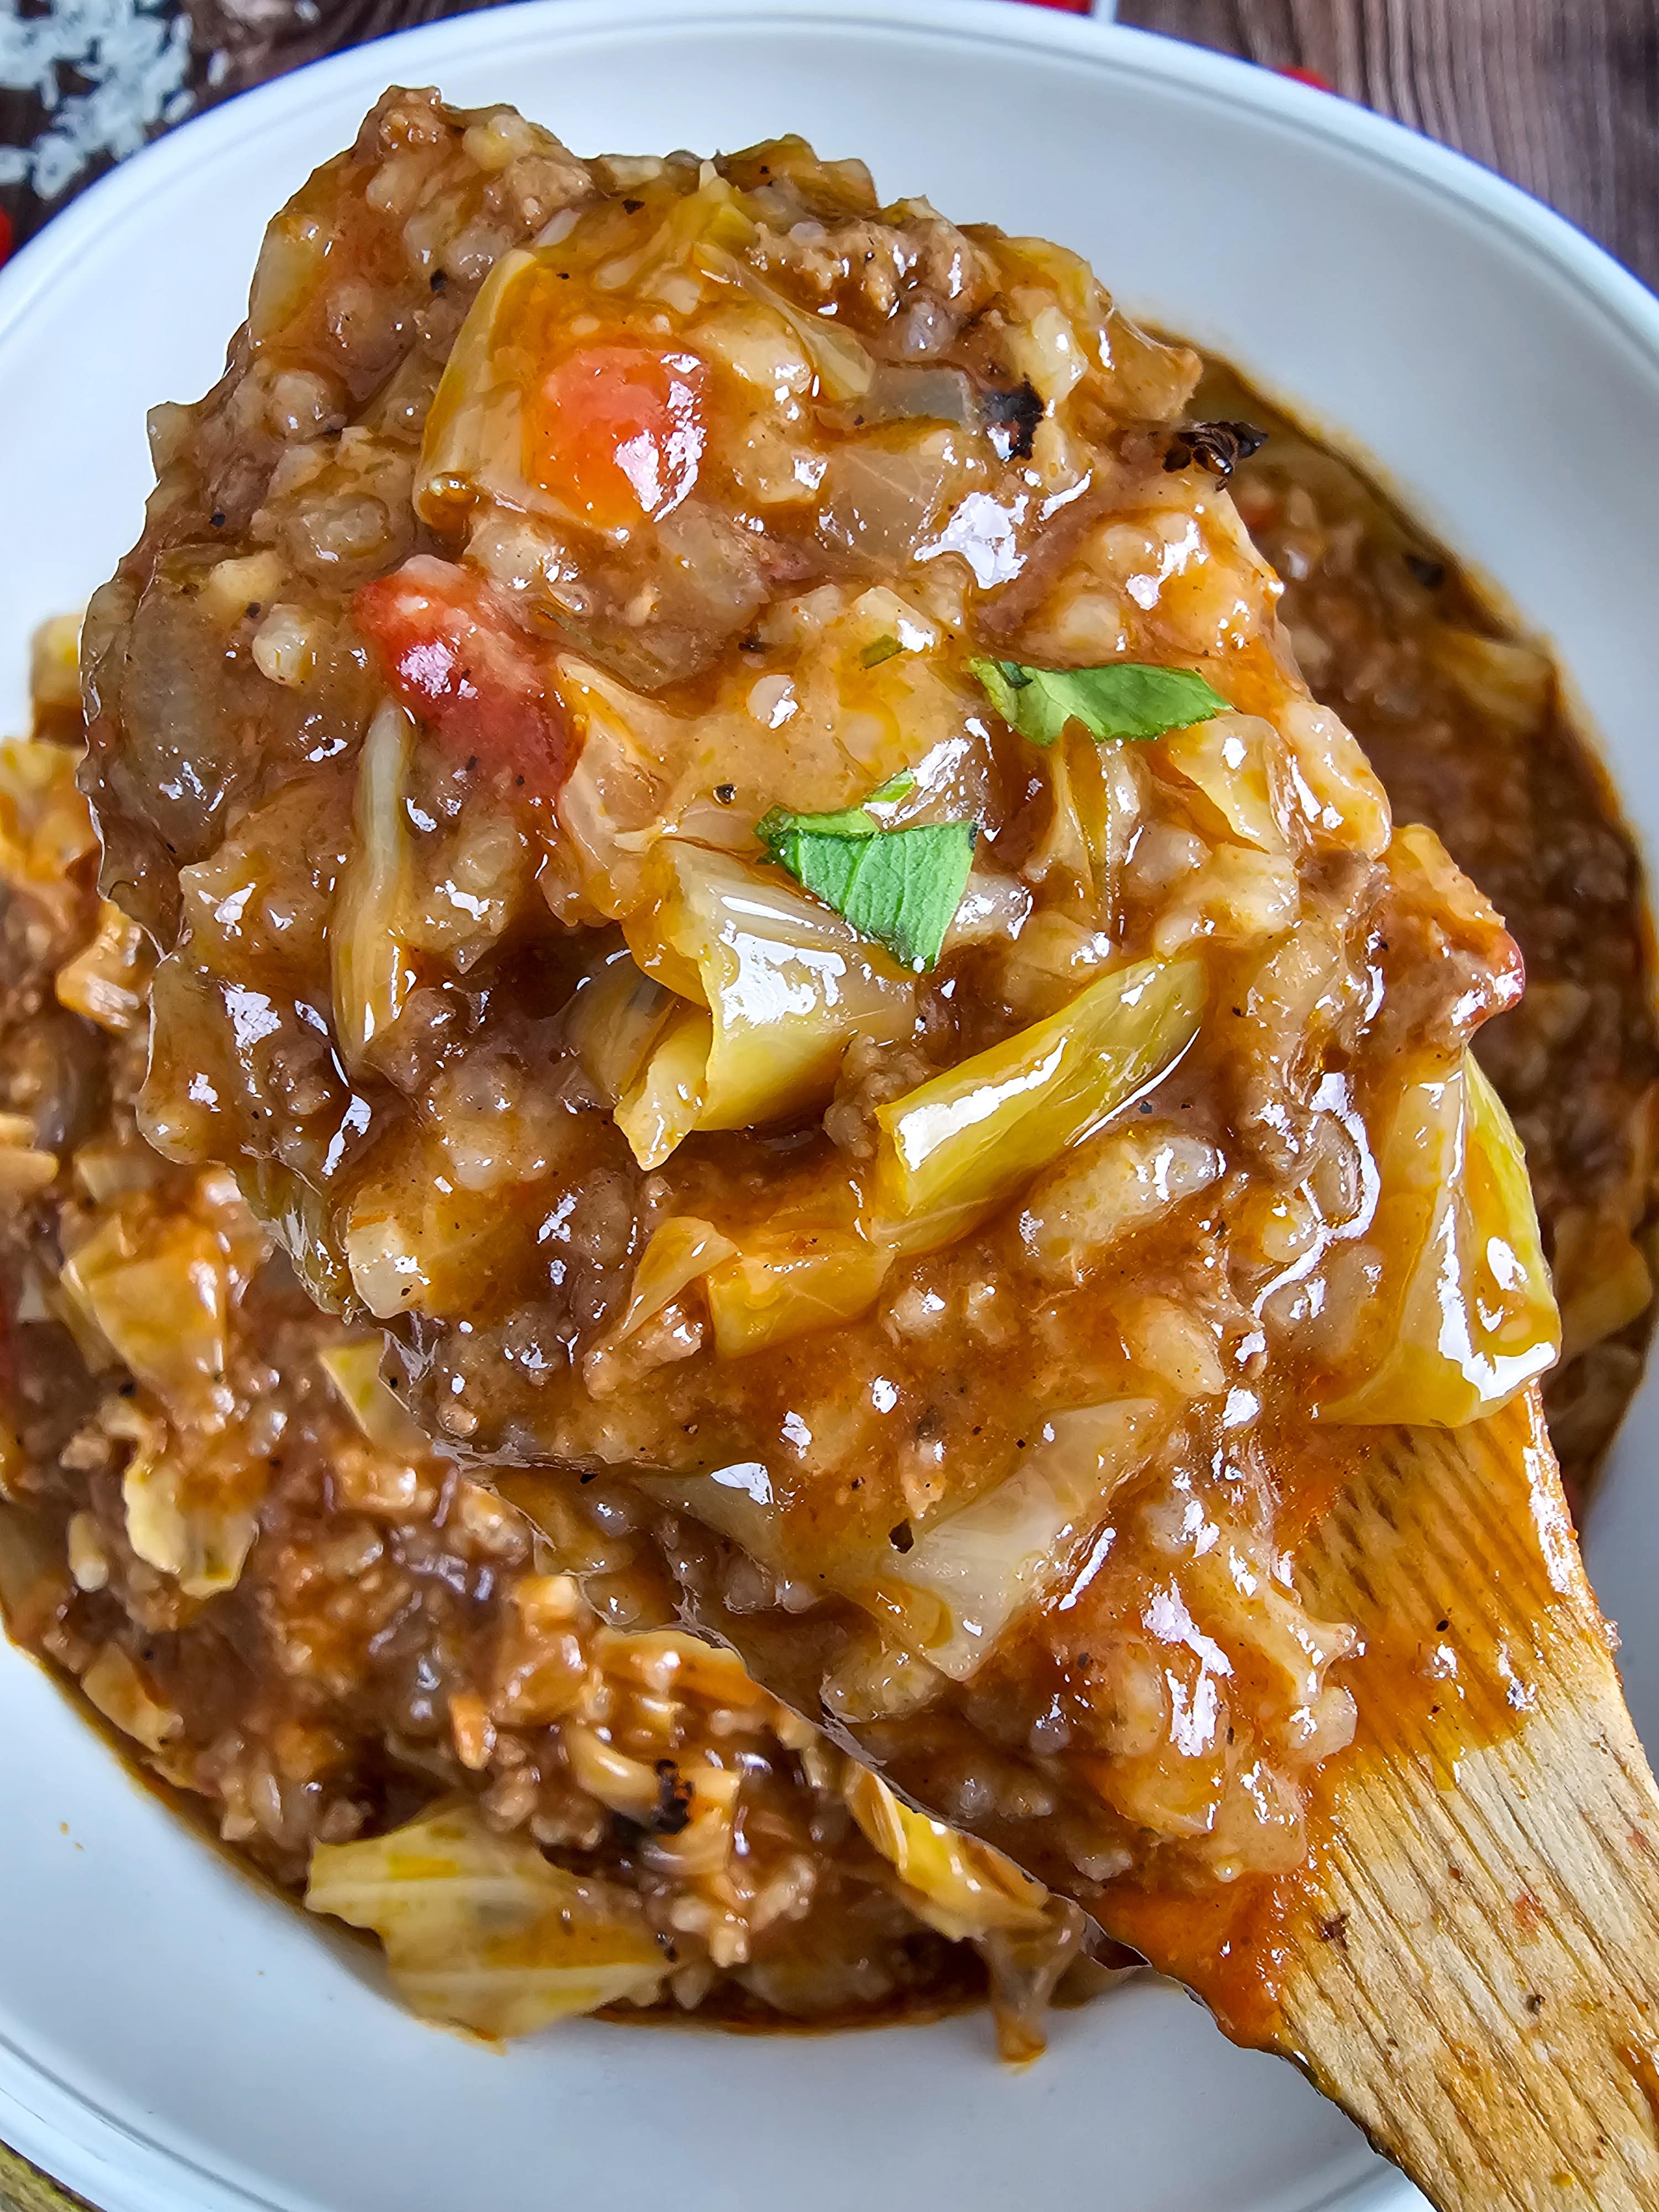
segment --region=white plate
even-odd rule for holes
[[[1081,247],[1132,308],[1205,341],[1374,457],[1413,507],[1555,640],[1597,724],[1644,840],[1659,828],[1651,742],[1652,580],[1659,573],[1659,304],[1559,220],[1482,172],[1345,103],[1194,49],[987,0],[562,0],[456,19],[311,68],[191,125],[91,191],[0,277],[0,707],[21,701],[24,641],[33,621],[79,601],[137,532],[146,404],[203,390],[239,317],[262,222],[313,163],[340,146],[386,81],[434,82],[461,102],[510,98],[586,150],[732,147],[787,128],[871,160],[884,188]],[[1232,2051],[1179,1992],[1149,1983],[1057,2024],[1049,2057],[1024,2077],[995,2065],[981,2018],[833,2038],[733,2039],[580,2024],[498,2056],[422,2027],[392,2008],[360,1958],[240,1878],[138,1790],[30,1664],[0,1652],[0,2134],[110,2212],[199,2212],[255,2204],[307,2212],[555,2212],[564,2206],[702,2212],[1027,2205],[1108,2212],[1295,2212],[1421,2203],[1286,2066]],[[1639,1717],[1659,1724],[1659,1492],[1641,1476],[1659,1427],[1659,1392],[1645,1393],[1595,1533],[1604,1595],[1626,1614],[1626,1661]]]

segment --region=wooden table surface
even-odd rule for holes
[[[1659,0],[1119,0],[1121,21],[1243,55],[1269,67],[1309,70],[1344,94],[1394,116],[1510,176],[1578,222],[1650,283],[1659,287]],[[460,12],[492,0],[108,0],[115,14],[131,17],[129,50],[151,44],[142,94],[112,102],[90,29],[76,30],[97,14],[70,0],[0,0],[0,246],[9,223],[19,243],[111,157],[100,137],[137,136],[306,60],[389,31]],[[39,58],[58,54],[56,108],[42,99]]]
[[[1310,69],[1341,92],[1454,147],[1521,184],[1591,234],[1649,283],[1659,289],[1659,0],[1120,0],[1120,20],[1246,56],[1269,67]]]
[[[1659,288],[1659,0],[1120,0],[1121,21],[1244,56],[1267,67],[1308,70],[1340,93],[1391,115],[1510,177],[1589,231],[1647,282]],[[493,0],[196,0],[177,12],[164,0],[131,0],[138,16],[182,17],[175,112],[191,112],[319,55]],[[50,114],[9,52],[40,1],[0,0],[0,245],[9,228],[20,243],[109,160],[96,147],[64,187],[42,198],[27,176],[7,179],[4,149],[37,146]],[[0,2207],[16,2212],[60,2212],[69,2202],[0,2147]],[[81,82],[70,67],[60,82],[71,97]],[[33,180],[51,184],[53,173],[36,161]]]

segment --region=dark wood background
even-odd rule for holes
[[[1310,70],[1345,94],[1391,114],[1509,175],[1577,222],[1650,283],[1659,286],[1659,0],[1121,0],[1121,20],[1243,55],[1267,67]],[[189,105],[198,108],[318,55],[490,0],[136,0],[146,15],[187,17],[190,44]],[[37,92],[0,89],[0,145],[29,145],[45,116]],[[43,203],[23,184],[0,186],[0,210],[21,242],[66,196]],[[49,12],[52,0],[0,0],[0,13],[27,21]],[[107,161],[92,162],[76,179],[83,184]],[[73,70],[59,73],[66,91],[77,86]]]
[[[1119,19],[1237,53],[1269,66],[1311,69],[1343,93],[1467,153],[1559,209],[1653,285],[1659,287],[1659,0],[1121,0]]]

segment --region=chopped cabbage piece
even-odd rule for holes
[[[858,400],[869,388],[876,368],[871,354],[848,329],[799,307],[718,240],[713,238],[698,247],[695,258],[702,270],[722,282],[741,288],[789,326],[811,359],[822,397],[832,402]]]
[[[98,927],[94,937],[56,974],[54,992],[60,1004],[118,1036],[131,1031],[143,1014],[152,963],[149,941],[143,931],[110,901],[100,900]]]
[[[658,896],[649,908],[624,922],[624,933],[638,965],[678,994],[707,1006],[710,1028],[699,1104],[691,1127],[712,1130],[742,1128],[801,1110],[828,1097],[845,1049],[855,1033],[889,1043],[910,1036],[915,1019],[914,982],[836,915],[775,875],[712,849],[672,838],[659,846],[656,858]],[[678,1055],[677,1080],[684,1081],[692,1054],[690,1032],[684,1024],[667,1036],[653,1054]],[[659,1164],[671,1116],[663,1117],[653,1160],[644,1160],[630,1122],[644,1115],[629,1096],[618,1116],[644,1165]],[[647,1068],[641,1097],[652,1101],[663,1091]]]
[[[245,1279],[211,1224],[191,1212],[164,1218],[142,1201],[111,1216],[68,1259],[60,1274],[63,1291],[128,1368],[179,1415],[212,1425],[228,1417],[233,1401],[224,1382],[229,1309]]]
[[[707,1221],[693,1216],[678,1216],[664,1222],[653,1233],[636,1269],[627,1309],[608,1340],[613,1343],[623,1341],[662,1312],[690,1283],[733,1257],[738,1247]]]
[[[883,1574],[878,1592],[884,1610],[896,1615],[906,1642],[933,1666],[960,1680],[975,1673],[1013,1616],[1057,1577],[1077,1545],[1098,1522],[1115,1491],[1146,1462],[1170,1423],[1170,1409],[1156,1397],[1125,1397],[1055,1414],[1043,1424],[1041,1441],[1006,1480],[960,1510],[928,1525]]]
[[[330,1344],[319,1353],[319,1360],[333,1387],[366,1437],[383,1450],[404,1460],[422,1461],[439,1448],[423,1432],[380,1372],[385,1340],[378,1334],[367,1338],[347,1338]]]
[[[852,1765],[842,1791],[861,1832],[897,1873],[904,1900],[920,1918],[950,1939],[967,1941],[996,1929],[1037,1929],[1046,1923],[1048,1893],[998,1850],[908,1807],[873,1771]]]
[[[206,1599],[235,1586],[257,1531],[257,1510],[263,1493],[265,1463],[249,1454],[240,1438],[222,1455],[208,1438],[192,1451],[161,1422],[128,1401],[106,1411],[103,1425],[112,1436],[130,1441],[133,1447],[121,1480],[127,1539],[137,1556],[176,1581],[185,1595]]]
[[[701,1122],[708,1094],[708,1067],[714,1047],[714,1024],[706,1010],[678,1003],[638,1074],[617,1100],[613,1118],[642,1168],[651,1170],[662,1164]]]
[[[7,1478],[15,1476],[25,1462],[15,1431],[6,1423],[0,1426],[0,1624],[19,1644],[32,1642],[53,1619],[64,1596],[64,1551]]]
[[[0,1113],[0,1206],[15,1206],[27,1202],[48,1187],[56,1178],[59,1164],[52,1152],[35,1147],[33,1122],[25,1115]]]
[[[635,1898],[615,1885],[557,1868],[523,1834],[497,1835],[471,1802],[443,1804],[386,1836],[313,1849],[306,1899],[307,1909],[373,1930],[382,1941],[391,1976],[400,1995],[416,2014],[493,2039],[529,2034],[555,2021],[625,2000],[646,2002],[670,1970]]]
[[[1556,1217],[1552,1274],[1562,1316],[1563,1361],[1571,1361],[1584,1350],[1623,1329],[1646,1310],[1654,1296],[1653,1276],[1648,1260],[1625,1225],[1593,1206],[1562,1207]]]
[[[413,501],[418,514],[441,532],[454,529],[485,476],[503,495],[514,494],[514,504],[526,505],[530,491],[519,465],[520,400],[516,383],[497,368],[493,356],[510,304],[538,259],[532,250],[517,247],[496,259],[455,339],[426,419]]]
[[[1538,730],[1547,711],[1555,677],[1554,665],[1546,654],[1518,642],[1486,636],[1448,625],[1438,625],[1429,632],[1429,651],[1435,667],[1454,684],[1468,702],[1510,738],[1523,742]]]
[[[1383,1255],[1383,1273],[1376,1323],[1364,1334],[1382,1353],[1372,1372],[1316,1409],[1327,1421],[1457,1426],[1495,1412],[1553,1363],[1560,1347],[1560,1327],[1520,1141],[1503,1105],[1473,1054],[1466,1052],[1451,1073],[1408,1079],[1402,1086],[1378,1150],[1381,1194],[1368,1239]]]
[[[81,1687],[93,1705],[116,1727],[155,1756],[162,1756],[169,1741],[180,1732],[183,1723],[179,1715],[164,1707],[153,1697],[133,1661],[116,1644],[106,1644],[81,1676]]]
[[[1060,1011],[878,1109],[878,1137],[875,1236],[912,1253],[944,1244],[1168,1072],[1196,1035],[1204,1000],[1204,970],[1196,960],[1139,962],[1104,974]]]
[[[70,748],[30,739],[0,739],[0,880],[29,890],[48,902],[61,903],[78,895],[69,878],[76,862],[95,849],[95,837],[87,805],[76,783],[76,754]]]
[[[351,1278],[327,1200],[304,1177],[275,1160],[252,1161],[245,1158],[237,1164],[237,1178],[255,1218],[270,1224],[309,1297],[325,1312],[342,1313],[351,1291]]]
[[[592,1082],[612,1108],[637,1085],[653,1048],[682,1005],[674,993],[641,972],[629,953],[614,954],[579,994],[568,1018],[568,1034]]]
[[[1269,744],[1278,744],[1271,726],[1254,717],[1229,713],[1168,733],[1158,743],[1163,759],[1186,781],[1196,788],[1214,814],[1215,823],[1231,838],[1266,854],[1283,854],[1286,838],[1274,805],[1267,765]]]
[[[36,628],[31,638],[29,695],[37,716],[45,711],[78,714],[81,708],[79,646],[82,617],[77,613],[51,617]]]
[[[738,1357],[860,1315],[872,1304],[893,1257],[889,1249],[872,1245],[854,1233],[802,1225],[748,1243],[708,1276],[706,1288],[718,1352],[723,1359]]]

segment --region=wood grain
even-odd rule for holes
[[[1316,1607],[1358,1622],[1394,1673],[1433,1686],[1427,1711],[1407,1697],[1366,1695],[1366,1659],[1355,1668],[1362,1732],[1338,1784],[1334,1841],[1294,1929],[1280,2050],[1295,2056],[1446,2212],[1650,2212],[1659,2201],[1659,1796],[1623,1703],[1605,1629],[1577,1556],[1535,1389],[1488,1421],[1459,1431],[1374,1431],[1349,1491],[1316,1534],[1302,1575]]]
[[[94,2212],[80,2197],[65,2191],[0,2143],[0,2212]]]
[[[1241,55],[1270,67],[1310,68],[1348,96],[1397,118],[1509,176],[1577,222],[1650,283],[1659,286],[1659,0],[1120,0],[1120,20]],[[406,27],[495,3],[496,0],[188,0],[191,57],[189,92],[196,111],[315,58]],[[43,112],[33,94],[0,88],[0,143],[27,144]],[[21,243],[63,202],[41,203],[22,186],[0,187],[0,205]],[[100,161],[76,178],[77,186],[100,172]]]
[[[1649,283],[1659,286],[1659,6],[1655,0],[1120,0],[1119,20],[1243,56],[1271,68],[1309,68],[1347,96],[1389,114],[1511,178],[1589,232]]]

